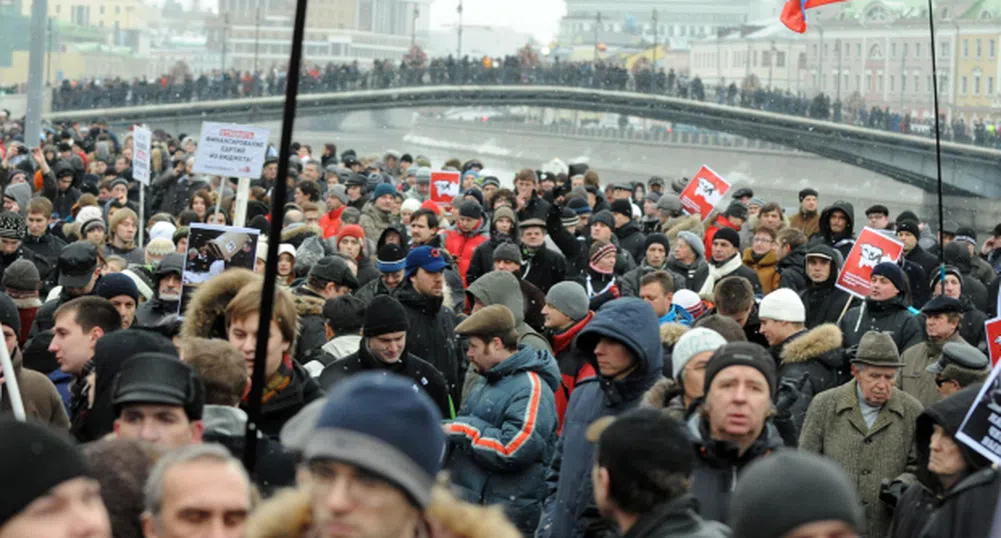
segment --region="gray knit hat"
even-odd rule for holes
[[[696,327],[685,332],[676,342],[672,350],[671,356],[672,376],[675,380],[680,382],[680,376],[686,365],[694,355],[708,351],[713,352],[717,349],[727,344],[727,340],[717,332],[703,327]]]
[[[520,264],[523,262],[520,249],[513,242],[506,241],[495,247],[493,254],[493,260],[496,261],[500,260],[514,262]]]
[[[39,272],[34,263],[23,258],[21,258],[10,264],[4,271],[2,280],[2,284],[5,288],[22,291],[38,291],[41,282]]]
[[[546,296],[546,302],[554,308],[575,321],[579,321],[587,316],[589,309],[589,301],[586,292],[582,286],[572,281],[565,281],[552,286]]]
[[[700,257],[705,257],[705,248],[703,243],[697,235],[688,231],[682,231],[678,233],[678,239],[685,241],[694,252]]]

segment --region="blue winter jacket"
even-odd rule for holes
[[[586,438],[586,429],[598,418],[609,415],[618,415],[637,406],[644,393],[662,376],[663,352],[660,339],[658,318],[652,307],[642,299],[625,297],[607,303],[599,309],[591,322],[579,334],[575,344],[578,350],[596,370],[600,371],[593,351],[602,336],[611,337],[623,343],[638,360],[638,367],[621,381],[598,376],[594,380],[577,385],[570,398],[562,432],[546,478],[548,493],[536,536],[542,538],[582,538],[589,526],[603,524],[594,504],[591,477],[595,446]]]
[[[553,354],[522,344],[516,353],[480,376],[462,405],[456,418],[448,424],[450,456],[446,464],[452,480],[466,500],[480,504],[502,504],[509,518],[528,536],[535,529],[545,494],[544,480],[547,467],[554,451],[558,423],[554,393],[560,386],[560,373]]]

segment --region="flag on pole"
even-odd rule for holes
[[[806,10],[830,4],[848,1],[846,0],[787,0],[780,17],[780,21],[789,29],[798,33],[804,33],[806,30]]]

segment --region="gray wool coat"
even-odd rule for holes
[[[879,413],[872,428],[868,428],[861,414],[857,393],[857,380],[816,395],[808,409],[799,440],[799,449],[824,455],[839,463],[853,482],[862,499],[866,518],[866,528],[862,535],[875,538],[885,537],[892,518],[892,509],[879,500],[880,482],[884,479],[900,479],[910,483],[916,480],[913,474],[918,464],[915,443],[916,421],[923,408],[918,400],[897,388]]]

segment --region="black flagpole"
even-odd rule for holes
[[[933,75],[933,97],[935,121],[935,140],[937,172],[937,178],[939,249],[940,279],[942,287],[942,294],[945,295],[944,284],[945,272],[944,249],[942,243],[942,233],[944,225],[943,194],[943,183],[941,157],[941,140],[937,72],[937,60],[934,18],[934,10],[932,0],[928,0],[928,14],[930,34],[931,60]],[[903,109],[899,112],[903,115]]]
[[[271,215],[267,259],[262,294],[254,364],[249,399],[247,428],[245,432],[244,465],[249,473],[254,473],[257,457],[257,440],[265,373],[265,367],[277,274],[278,251],[284,215],[284,202],[287,192],[287,179],[298,89],[307,0],[297,0],[290,56],[287,72],[281,139],[277,178],[271,194]]]

